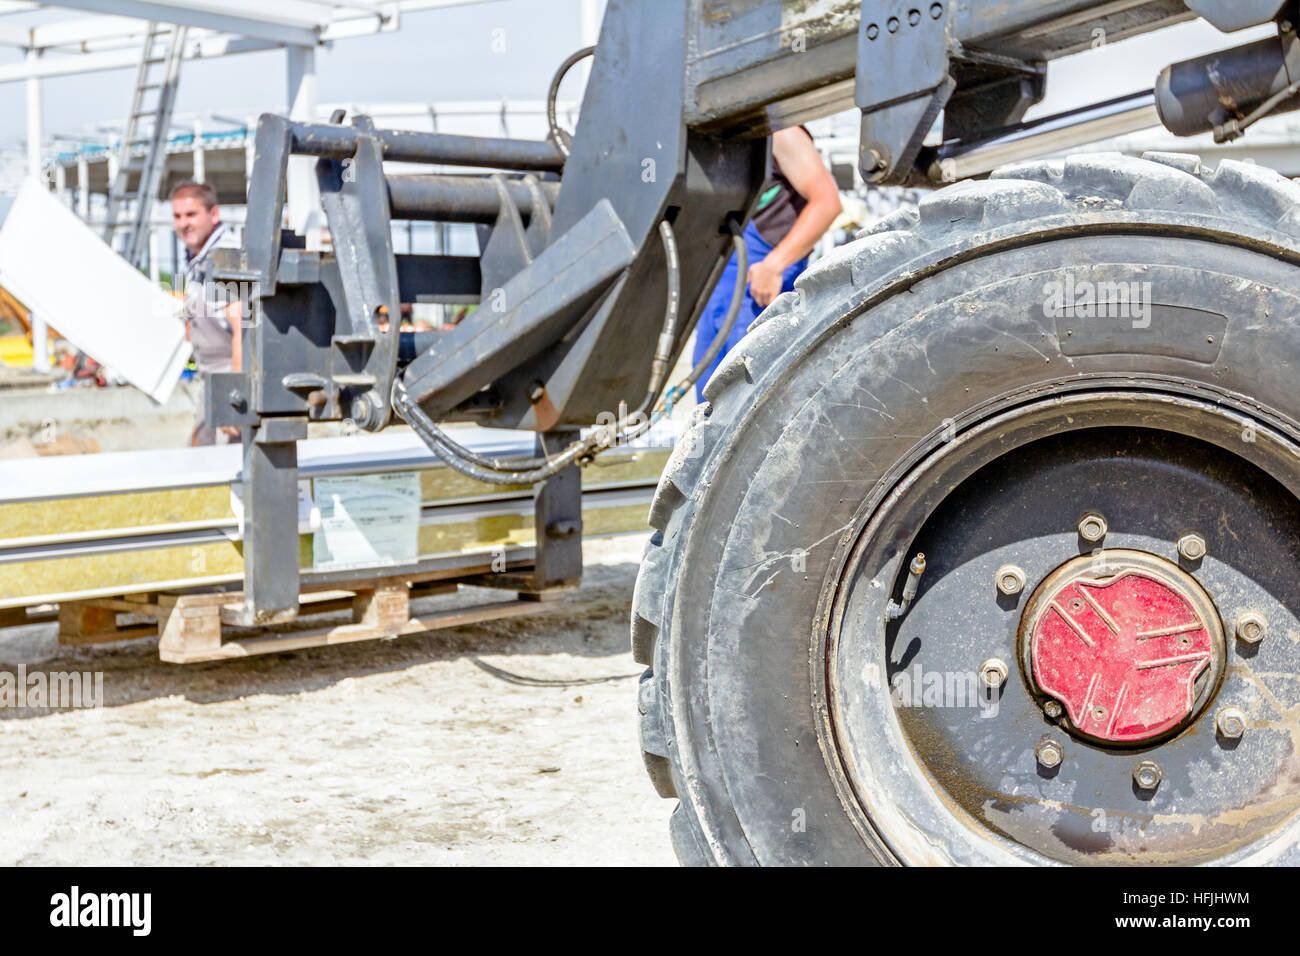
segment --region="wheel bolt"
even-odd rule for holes
[[[1026,576],[1024,571],[1016,565],[1006,564],[998,568],[995,577],[997,590],[1004,595],[1011,596],[1021,593],[1026,583]]]
[[[1064,753],[1062,745],[1052,738],[1044,736],[1037,745],[1034,752],[1037,762],[1046,769],[1053,769],[1059,766],[1063,759]]]
[[[991,658],[981,664],[978,672],[982,684],[989,689],[995,689],[1001,687],[1007,679],[1009,672],[1007,665],[1001,659]]]
[[[1236,636],[1241,640],[1250,644],[1255,644],[1261,641],[1267,631],[1267,623],[1264,617],[1257,612],[1249,611],[1240,614],[1236,619],[1234,626]]]
[[[1215,724],[1218,734],[1226,739],[1236,740],[1242,737],[1246,728],[1246,716],[1240,709],[1234,706],[1227,706],[1220,709],[1215,716]]]
[[[1189,561],[1201,560],[1207,553],[1207,543],[1202,535],[1195,533],[1189,533],[1180,537],[1177,542],[1177,550],[1181,557]]]
[[[1153,790],[1158,787],[1162,779],[1162,768],[1153,760],[1145,759],[1138,762],[1133,768],[1133,779],[1138,788],[1144,790]]]
[[[1042,707],[1047,717],[1054,719],[1061,717],[1063,710],[1062,704],[1055,700],[1047,700]]]
[[[1079,518],[1078,533],[1083,540],[1092,543],[1100,542],[1107,534],[1108,526],[1105,518],[1098,512],[1090,511],[1085,513]]]

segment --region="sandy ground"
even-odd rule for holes
[[[628,609],[644,535],[587,542],[587,574],[581,590],[531,616],[405,638],[202,665],[160,664],[153,639],[84,649],[60,648],[45,625],[0,637],[0,670],[104,671],[103,709],[52,712],[0,708],[0,864],[440,864],[674,864],[666,823],[675,802],[656,797],[640,763],[635,712],[636,666],[628,649]]]

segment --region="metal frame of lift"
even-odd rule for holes
[[[1122,4],[1059,0],[828,0],[823,4],[737,3],[729,16],[702,16],[703,0],[610,0],[575,135],[537,142],[379,130],[363,115],[316,125],[265,115],[259,123],[244,250],[219,264],[218,279],[251,284],[253,309],[244,333],[244,371],[210,376],[207,421],[243,428],[245,500],[243,625],[285,620],[297,615],[296,446],[310,422],[350,418],[362,429],[378,430],[392,421],[395,385],[431,420],[537,430],[539,458],[552,454],[603,413],[646,393],[668,286],[668,254],[656,235],[665,220],[677,236],[682,321],[673,333],[672,360],[680,353],[731,252],[732,233],[746,221],[768,169],[770,131],[855,105],[862,111],[860,169],[867,183],[934,182],[952,162],[1033,134],[1022,117],[1044,95],[1047,61],[1089,47],[1098,29],[1115,40],[1200,16],[1227,30],[1278,18],[1284,42],[1292,29],[1276,0],[1139,0]],[[580,476],[575,463],[537,484],[537,562],[528,579],[509,584],[538,592],[581,577]],[[289,157],[313,156],[333,248],[329,254],[308,251],[281,229]],[[391,246],[391,221],[405,219],[476,223],[482,252],[478,257],[398,255]],[[480,302],[458,326],[440,333],[399,333],[401,304],[416,301]],[[384,176],[384,160],[499,171],[495,173]],[[944,144],[937,152],[922,142],[942,111]]]

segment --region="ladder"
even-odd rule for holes
[[[105,228],[105,240],[112,246],[118,229],[128,226],[127,237],[120,250],[123,256],[136,267],[143,267],[147,253],[150,218],[165,167],[165,151],[183,56],[186,27],[150,21],[147,28],[130,111],[117,156],[117,172],[110,183]],[[130,189],[132,175],[137,176],[135,191]],[[149,106],[149,93],[154,93],[153,103]],[[136,155],[140,146],[144,147],[142,155]]]

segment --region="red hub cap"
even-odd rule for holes
[[[1021,629],[1022,657],[1034,688],[1043,697],[1056,699],[1064,708],[1067,726],[1075,734],[1101,742],[1132,744],[1152,741],[1182,728],[1198,714],[1218,682],[1223,662],[1223,631],[1211,600],[1193,577],[1171,563],[1145,552],[1123,550],[1073,559],[1047,577],[1028,602]]]

